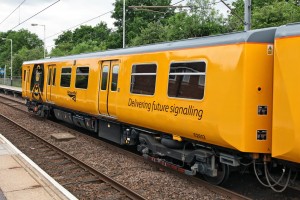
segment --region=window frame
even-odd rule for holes
[[[206,84],[207,76],[207,60],[203,59],[199,60],[195,60],[177,61],[173,61],[169,63],[169,69],[167,83],[167,89],[166,94],[168,98],[173,99],[179,99],[193,101],[203,101],[205,97]],[[177,75],[181,75],[185,76],[188,75],[189,77],[189,82],[190,80],[190,76],[194,76],[196,74],[194,73],[178,73],[172,74],[170,73],[171,69],[171,65],[173,64],[184,63],[199,63],[201,62],[205,64],[205,72],[202,72],[196,73],[200,76],[205,76],[203,96],[201,99],[186,98],[180,97],[175,97],[169,96],[169,84],[170,80],[169,79],[170,75],[172,75],[176,77],[175,80],[176,82],[177,76]],[[187,84],[188,82],[183,81],[184,84]],[[199,77],[198,83],[199,83],[200,82],[200,78]],[[174,79],[170,79],[173,81],[174,81]]]
[[[90,66],[77,66],[76,68],[76,72],[75,77],[74,86],[76,89],[87,90],[89,85],[90,70]],[[87,83],[87,87],[85,88],[76,87],[76,83],[77,77],[78,73],[77,75],[77,69],[79,68],[88,68],[88,70],[87,77],[88,75]],[[82,75],[82,76],[86,74],[87,73],[82,73],[78,75]]]
[[[132,95],[151,96],[154,96],[156,92],[158,70],[159,66],[157,62],[148,62],[144,63],[133,63],[131,66],[130,76],[130,80],[129,85],[130,83],[129,92]],[[142,76],[148,75],[152,75],[154,74],[155,76],[155,86],[153,94],[149,94],[133,93],[131,91],[132,85],[132,81],[133,75],[136,76],[136,74],[138,74]],[[133,69],[133,66],[142,65],[150,65],[152,64],[156,66],[156,71],[155,73],[132,73]]]
[[[70,66],[64,66],[66,67],[61,67],[60,82],[59,86],[65,88],[70,88],[71,87],[72,77],[72,67]],[[61,84],[62,80],[62,76],[64,75],[68,74],[66,75],[70,74],[71,78],[70,76],[70,83],[68,87],[66,86],[62,86]],[[69,69],[67,68],[71,69],[71,72],[69,73],[64,73],[62,72],[64,68],[65,69]]]

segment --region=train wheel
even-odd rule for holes
[[[203,175],[204,179],[208,182],[215,185],[220,185],[225,182],[226,182],[227,178],[228,179],[230,172],[229,166],[225,164],[221,163],[217,163],[216,166],[217,164],[217,175],[216,177],[206,176],[208,175]]]

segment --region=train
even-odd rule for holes
[[[230,172],[252,166],[258,180],[264,185],[278,192],[282,192],[300,169],[300,98],[298,90],[300,67],[299,51],[300,43],[300,23],[295,23],[282,26],[211,36],[105,51],[27,61],[22,64],[22,96],[25,100],[28,110],[42,117],[52,117],[89,130],[99,137],[121,145],[134,146],[145,158],[189,175],[201,174],[208,182],[215,184],[222,184],[229,178]],[[277,180],[269,174],[272,167],[282,168],[284,179]]]

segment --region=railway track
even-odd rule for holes
[[[80,199],[126,199],[143,200],[143,197],[100,172],[89,166],[67,153],[61,150],[30,131],[19,125],[17,123],[1,114],[0,115],[0,126],[5,134],[11,135],[10,139],[15,137],[14,143],[18,148],[26,154],[52,177],[76,196]],[[89,188],[93,188],[97,190],[89,190]]]
[[[194,177],[188,176],[181,174],[179,174],[168,168],[152,162],[145,159],[133,152],[117,147],[114,145],[101,140],[98,138],[93,137],[76,131],[76,134],[79,134],[92,142],[95,142],[100,145],[110,149],[114,149],[116,151],[120,153],[123,153],[133,158],[133,159],[137,159],[141,162],[146,162],[150,165],[160,169],[160,170],[167,171],[183,178],[184,179],[188,179],[195,184],[203,186],[211,191],[215,193],[220,194],[226,197],[226,199],[234,199],[238,200],[249,199],[249,198],[224,188],[213,185]],[[0,100],[1,98],[5,101],[0,101],[2,103],[4,103],[10,107],[14,109],[17,109],[28,114],[28,113],[25,108],[20,107],[20,104],[22,104],[22,101],[12,98],[1,95],[0,96]],[[53,122],[54,121],[49,121],[51,124],[52,122],[54,126],[58,124]]]
[[[256,195],[251,195],[251,190],[241,193],[237,190],[233,189],[235,187],[229,187],[230,189],[225,188],[216,186],[203,181],[196,177],[187,176],[182,174],[180,174],[162,166],[147,160],[143,159],[141,156],[119,147],[113,144],[108,143],[98,138],[92,137],[86,134],[83,134],[82,131],[86,132],[88,131],[80,130],[71,126],[66,127],[65,124],[63,125],[57,123],[52,121],[46,120],[46,122],[58,127],[63,130],[69,132],[72,128],[72,134],[82,137],[87,138],[91,143],[95,143],[99,146],[103,146],[110,149],[113,149],[113,151],[123,154],[139,161],[140,162],[145,162],[149,165],[154,167],[160,170],[169,172],[174,174],[182,178],[182,179],[186,179],[196,185],[200,185],[206,188],[214,193],[219,194],[223,196],[227,199],[261,199],[261,197],[255,197]],[[11,107],[19,110],[20,109],[28,114],[27,109],[22,109],[19,105],[15,105],[22,102],[12,99],[13,102],[7,104]],[[266,197],[262,197],[262,199],[267,198],[271,194],[268,190],[261,189],[258,191],[266,192]],[[286,196],[284,194],[279,196],[274,196],[274,199],[290,199],[289,197],[281,198]],[[260,193],[262,192],[256,192],[257,189],[254,189],[254,192]],[[9,103],[9,98],[5,100]],[[254,180],[255,184],[257,182]],[[241,184],[240,182],[236,184]],[[240,194],[245,194],[245,196]],[[237,186],[240,187],[240,185]],[[294,196],[296,195],[291,195]]]

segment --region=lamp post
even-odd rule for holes
[[[125,0],[123,0],[123,47],[124,49],[126,44],[125,41],[125,13],[126,15],[125,10]]]
[[[44,28],[44,59],[46,56],[46,50],[45,37],[46,29],[46,25],[38,24],[31,24],[31,26],[43,26]]]
[[[11,68],[10,66],[11,74],[10,78],[11,82],[11,86],[12,84],[12,70],[13,72],[12,67],[13,69],[12,60],[12,39],[4,38],[0,38],[3,40],[9,40],[11,44]]]

